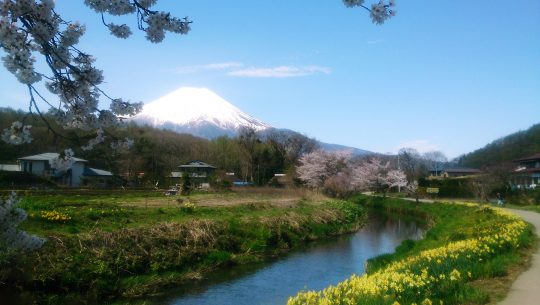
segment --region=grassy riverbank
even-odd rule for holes
[[[19,302],[26,305],[36,299],[41,304],[130,303],[142,296],[154,294],[179,283],[198,280],[217,268],[260,261],[290,250],[310,241],[357,230],[365,221],[365,212],[359,205],[351,202],[331,200],[312,194],[289,194],[259,191],[250,193],[238,192],[214,194],[198,194],[189,198],[166,198],[161,194],[130,193],[110,195],[71,194],[67,195],[49,194],[27,195],[21,204],[31,215],[23,228],[31,233],[47,237],[47,242],[43,248],[31,254],[19,256],[1,267],[0,282],[4,283],[0,295],[15,290]]]
[[[450,203],[419,204],[399,199],[358,196],[352,201],[379,209],[390,210],[396,213],[407,213],[430,219],[432,226],[422,241],[405,241],[393,254],[383,255],[368,262],[368,274],[361,276],[354,276],[343,282],[319,292],[302,292],[289,300],[289,305],[334,304],[480,304],[493,303],[506,293],[512,278],[522,268],[536,242],[529,226],[518,218],[502,210],[482,206]]]

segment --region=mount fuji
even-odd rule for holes
[[[204,88],[182,87],[143,106],[143,111],[130,119],[140,125],[147,125],[157,128],[170,130],[180,133],[186,133],[208,139],[212,139],[221,136],[236,137],[241,129],[247,127],[252,128],[263,136],[276,129],[242,111],[209,89]],[[356,148],[319,142],[322,148],[329,151],[339,151],[346,150],[350,151],[355,155],[362,155],[371,154],[371,152]],[[293,134],[298,132],[285,129],[279,129],[280,131]]]
[[[258,132],[272,128],[271,126],[245,113],[210,90],[205,88],[182,87],[154,101],[144,105],[142,112],[132,118],[136,123],[174,131],[180,133],[187,133],[205,138],[210,139],[220,136],[236,136],[241,128],[248,127],[252,128]]]

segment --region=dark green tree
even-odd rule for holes
[[[186,196],[190,195],[191,192],[193,188],[193,186],[190,175],[188,172],[184,172],[182,175],[182,179],[181,194]]]

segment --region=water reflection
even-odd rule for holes
[[[404,239],[418,239],[422,237],[423,231],[416,223],[404,219],[373,214],[368,224],[357,233],[330,241],[313,245],[305,249],[298,251],[272,263],[259,266],[252,266],[221,271],[213,275],[207,283],[191,287],[185,287],[180,291],[176,291],[176,297],[163,303],[170,305],[223,305],[227,304],[246,305],[266,305],[285,304],[288,297],[294,295],[301,290],[319,290],[348,278],[352,274],[364,274],[365,263],[368,259],[381,254],[392,252]]]

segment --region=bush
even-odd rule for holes
[[[522,205],[532,205],[530,204],[539,205],[540,203],[540,188],[535,189],[516,189],[506,192],[505,201],[513,204]]]
[[[14,172],[0,171],[0,188],[11,188],[15,187],[20,188],[36,187],[45,188],[55,188],[56,184],[47,179],[35,175],[30,173],[24,172]]]
[[[473,198],[475,194],[473,194],[468,186],[470,182],[471,178],[453,178],[437,179],[429,180],[422,177],[419,181],[419,187],[424,190],[427,188],[439,188],[438,196],[445,198]]]

